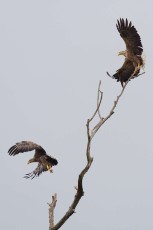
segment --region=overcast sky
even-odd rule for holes
[[[153,56],[153,5],[152,1],[115,0],[79,0],[75,1],[69,0],[33,0],[0,1],[0,128],[1,140],[0,183],[1,187],[0,206],[0,229],[9,230],[28,230],[33,229],[37,230],[48,229],[48,209],[47,202],[51,201],[52,194],[57,192],[58,200],[55,212],[55,223],[66,212],[73,199],[78,175],[86,163],[85,152],[87,139],[86,134],[86,121],[95,111],[98,82],[102,79],[102,89],[104,93],[102,108],[102,115],[106,116],[121,89],[121,85],[107,76],[106,70],[112,74],[122,65],[124,58],[116,56],[118,52],[125,49],[124,43],[116,29],[116,21],[121,17],[130,19],[141,36],[146,58],[146,74],[130,82],[114,114],[96,135],[92,145],[92,154],[94,161],[92,166],[84,181],[84,188],[85,194],[77,208],[75,213],[61,229],[66,230],[76,229],[101,230],[153,230],[153,224],[153,141],[152,137],[153,129],[152,121],[153,113],[152,103],[153,97],[153,73],[151,72]],[[11,158],[7,153],[8,149],[18,141],[30,140],[43,146],[47,153],[57,158],[59,162],[58,166],[53,168],[54,174],[44,173],[38,178],[31,180],[23,179],[24,174],[30,172],[36,167],[35,163],[27,166],[27,162],[32,156],[34,152],[24,153]]]

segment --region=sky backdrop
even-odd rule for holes
[[[97,89],[99,80],[102,80],[102,89],[104,93],[102,108],[103,117],[107,115],[114,101],[121,90],[121,85],[107,76],[106,71],[112,74],[122,65],[124,58],[116,56],[118,52],[126,48],[116,28],[116,21],[121,17],[131,20],[141,37],[146,59],[146,74],[130,82],[114,114],[99,131],[93,141],[91,151],[94,161],[90,170],[84,179],[84,188],[85,194],[77,208],[75,213],[61,229],[66,230],[88,229],[101,230],[153,230],[153,137],[153,125],[152,121],[153,113],[153,78],[152,74],[153,58],[153,4],[152,0],[144,1],[106,0],[79,0],[75,1],[69,0],[28,0],[24,1],[16,0],[0,1],[0,131],[1,140],[0,181],[1,192],[0,201],[0,229],[9,230],[28,230],[33,229],[37,230],[48,229],[48,209],[47,202],[51,201],[52,194],[57,193],[58,200],[55,212],[55,223],[66,212],[73,199],[78,175],[86,163],[85,151],[87,142],[86,131],[86,121],[94,112],[96,105]],[[27,162],[34,152],[24,153],[11,158],[7,153],[8,149],[17,142],[27,139],[43,146],[49,155],[56,157],[60,163],[54,169],[54,174],[44,173],[38,178],[31,180],[27,180],[22,177],[37,166],[35,164],[27,165]]]

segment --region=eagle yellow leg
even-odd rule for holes
[[[137,67],[138,69],[138,71],[141,67],[141,66],[139,63]]]
[[[132,78],[136,77],[134,76],[137,71],[137,67],[136,67],[132,75],[131,76]]]
[[[136,66],[134,71],[132,75],[131,76],[131,77],[135,77],[133,76],[138,72],[136,71],[140,70],[141,66],[139,63],[138,66]]]
[[[50,172],[52,172],[52,167],[49,165],[47,165],[47,170]]]
[[[136,72],[140,70],[141,69],[141,65],[139,63],[137,67],[135,67],[134,73],[132,75],[133,77],[136,73]]]
[[[139,69],[138,67],[139,66],[135,67],[135,69],[132,75],[133,79],[135,76],[134,75],[136,74]]]

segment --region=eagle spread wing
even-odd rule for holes
[[[117,20],[117,25],[116,25],[118,32],[119,30],[120,35],[123,39],[124,40],[126,45],[126,49],[136,55],[141,55],[143,50],[142,46],[141,39],[137,31],[134,26],[133,26],[131,22],[128,23],[128,22],[127,18],[124,22],[124,19],[119,19],[121,20]]]
[[[45,166],[44,168],[44,165],[42,163],[38,163],[38,165],[35,170],[30,173],[27,174],[23,177],[27,179],[30,178],[32,179],[39,176],[41,174],[43,173],[41,172],[44,172],[48,170]]]
[[[120,81],[123,87],[123,82],[126,82],[133,73],[135,68],[134,68],[133,64],[129,59],[125,59],[125,61],[121,68],[117,70],[115,74],[113,76],[114,79],[117,79],[117,81]],[[138,75],[140,70],[139,70],[133,75],[136,76]]]
[[[9,155],[13,155],[13,156],[17,154],[30,151],[35,150],[35,157],[39,157],[46,154],[45,150],[39,145],[36,144],[30,141],[24,141],[17,143],[8,150]]]

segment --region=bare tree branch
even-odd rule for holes
[[[132,75],[125,84],[122,89],[120,93],[117,97],[116,100],[115,100],[113,105],[109,113],[105,118],[101,118],[100,120],[95,126],[91,132],[91,140],[97,132],[104,123],[114,114],[114,111],[119,101],[119,100],[124,92],[125,89],[130,80],[134,77]]]
[[[140,73],[138,75],[134,76],[132,74],[132,78],[136,78],[146,73],[144,72]],[[110,75],[109,72],[106,72],[108,76],[112,78],[113,80],[114,78],[114,76]]]
[[[75,214],[75,209],[79,202],[81,198],[84,194],[83,187],[83,179],[85,174],[86,174],[90,167],[92,163],[93,159],[90,154],[90,148],[91,144],[90,131],[89,126],[90,122],[93,118],[89,119],[87,121],[86,127],[87,125],[87,134],[88,138],[87,147],[86,151],[87,163],[85,167],[81,172],[78,177],[78,184],[77,188],[75,187],[77,191],[76,192],[74,199],[71,205],[68,210],[58,223],[56,225],[50,224],[54,222],[54,218],[52,214],[54,211],[55,206],[51,208],[51,215],[49,215],[50,219],[49,218],[50,227],[49,225],[49,230],[56,230],[60,228],[67,220],[74,212]]]
[[[51,230],[54,226],[54,210],[56,206],[57,198],[57,194],[55,193],[52,197],[52,201],[50,205],[48,202],[49,208],[49,230]]]
[[[100,102],[100,97],[101,99],[102,97],[101,102],[103,98],[103,93],[100,88],[101,88],[101,81],[99,81],[98,91],[97,96],[97,107],[99,107],[98,110],[98,114],[100,119],[102,119],[102,117],[100,113],[100,106],[102,105],[98,106],[98,105]]]
[[[91,156],[90,147],[91,149],[91,142],[93,138],[102,125],[112,116],[117,105],[119,100],[121,97],[129,81],[131,80],[132,76],[131,77],[125,84],[117,98],[114,102],[114,103],[110,111],[106,117],[104,119],[101,115],[99,110],[102,102],[103,97],[103,93],[100,88],[101,86],[101,81],[99,82],[97,98],[97,107],[95,111],[91,117],[87,121],[86,128],[87,126],[87,138],[86,157],[87,161],[86,165],[79,175],[78,178],[78,180],[77,187],[75,187],[76,191],[73,202],[72,203],[68,210],[65,214],[59,221],[58,223],[54,225],[54,210],[56,205],[57,199],[57,197],[55,197],[55,194],[52,198],[52,202],[53,203],[49,204],[49,230],[56,230],[60,228],[68,219],[74,212],[75,214],[75,210],[80,200],[84,194],[83,185],[83,180],[84,176],[88,171],[90,168],[93,161],[93,159]],[[98,115],[100,119],[93,129],[90,129],[90,124],[97,114],[99,114]]]
[[[97,101],[97,107],[93,115],[89,120],[89,123],[93,120],[97,113],[98,112],[100,119],[102,119],[100,114],[99,109],[100,108],[103,96],[103,92],[100,91],[100,88],[101,82],[100,80],[98,88]]]
[[[141,73],[134,77],[135,78],[136,78],[146,73],[144,72]]]

